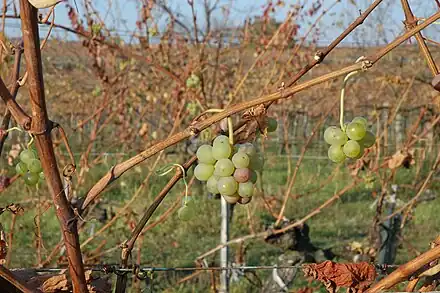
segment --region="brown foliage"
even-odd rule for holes
[[[335,292],[337,287],[347,287],[349,292],[364,292],[376,278],[376,271],[374,266],[366,262],[358,263],[337,263],[330,261],[326,261],[318,264],[308,264],[303,266],[303,271],[306,277],[311,277],[316,280],[323,282],[329,292]]]

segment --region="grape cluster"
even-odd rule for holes
[[[328,156],[330,160],[336,163],[343,162],[347,157],[350,158],[357,159],[361,158],[364,153],[365,148],[368,148],[374,145],[376,137],[371,131],[367,130],[367,120],[362,117],[356,117],[349,123],[345,123],[345,131],[335,126],[328,127],[324,133],[324,140],[331,145],[328,151]]]
[[[20,160],[16,166],[16,173],[23,177],[25,183],[29,186],[33,186],[37,185],[40,181],[44,180],[44,175],[42,171],[42,166],[37,153],[34,149],[24,149],[19,156]]]
[[[261,169],[263,165],[263,159],[256,152],[254,145],[249,143],[231,146],[228,136],[220,135],[214,139],[212,146],[206,144],[199,147],[196,154],[198,159],[198,164],[194,170],[194,174],[197,179],[201,181],[206,181],[208,191],[213,194],[221,194],[228,203],[235,203],[246,204],[251,201],[254,191],[254,185],[257,179],[257,175],[255,171]]]

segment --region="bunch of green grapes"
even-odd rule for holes
[[[44,180],[44,175],[42,171],[42,165],[40,160],[39,160],[37,152],[33,149],[24,149],[19,156],[20,160],[16,166],[16,173],[23,177],[25,183],[29,186],[33,186],[37,185],[40,181]]]
[[[355,117],[350,123],[346,123],[345,131],[335,126],[328,127],[324,133],[324,138],[327,143],[331,145],[328,151],[328,156],[330,160],[336,163],[341,163],[347,158],[358,159],[362,157],[366,148],[369,148],[374,145],[376,138],[374,134],[371,131],[367,130],[367,120],[362,117]]]
[[[250,202],[254,193],[254,185],[257,179],[257,175],[255,171],[261,169],[263,165],[263,158],[257,154],[254,145],[249,143],[231,146],[228,136],[220,135],[215,138],[212,146],[206,144],[199,147],[197,151],[198,164],[194,171],[195,177],[201,181],[206,181],[208,191],[213,194],[221,194],[226,201],[232,204],[236,203],[245,204]]]

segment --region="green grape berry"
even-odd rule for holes
[[[23,180],[24,179],[26,185],[31,186],[33,186],[37,184],[40,178],[39,174],[28,172],[23,176]]]
[[[346,134],[339,128],[335,126],[331,126],[326,129],[324,133],[324,139],[328,144],[340,146],[346,143],[348,139]]]
[[[258,175],[257,174],[254,170],[250,170],[250,174],[249,181],[255,184],[256,183],[258,179]]]
[[[350,158],[355,158],[359,156],[361,149],[361,148],[358,142],[354,140],[349,140],[343,147],[343,151],[346,156]]]
[[[212,165],[201,163],[196,166],[194,170],[194,174],[197,179],[201,181],[207,181],[213,174],[214,170],[214,166]]]
[[[225,177],[230,176],[233,174],[234,170],[235,170],[234,165],[230,159],[227,159],[226,158],[218,160],[215,166],[214,174],[217,176]]]
[[[246,153],[242,152],[238,152],[233,155],[232,160],[233,163],[236,168],[247,168],[249,165],[250,161],[249,157]]]
[[[364,154],[365,147],[359,142],[360,149],[359,154],[355,157],[353,158],[356,159],[360,159]]]
[[[39,158],[38,157],[34,151],[30,149],[24,149],[20,154],[20,159],[22,163],[28,164],[31,160],[35,159]]]
[[[370,131],[366,131],[366,133],[364,137],[360,142],[365,148],[369,148],[371,147],[375,144],[376,138],[374,134]]]
[[[216,160],[213,156],[212,151],[212,146],[210,145],[203,145],[198,148],[196,155],[200,163],[213,164],[214,164]]]
[[[226,144],[229,145],[229,138],[227,136],[223,135],[220,135],[216,137],[213,142],[213,146]]]
[[[230,157],[232,150],[230,145],[228,141],[227,143],[218,143],[213,145],[212,152],[214,159],[218,160]]]
[[[254,186],[252,182],[246,182],[242,183],[239,183],[238,190],[238,194],[242,197],[252,197],[253,195],[254,190]]]
[[[238,184],[232,176],[227,176],[229,177],[223,177],[219,178],[217,185],[218,190],[221,195],[231,196],[235,194],[236,193],[238,188]]]
[[[24,175],[28,170],[27,165],[24,163],[20,161],[21,162],[18,162],[15,168],[16,168],[16,173],[19,175]]]
[[[365,125],[362,124],[357,122],[352,122],[347,126],[346,131],[346,133],[349,139],[350,138],[352,140],[359,140],[363,139],[366,134],[366,129]]]
[[[267,132],[272,132],[276,131],[278,125],[277,120],[271,117],[268,117],[267,120]]]
[[[343,162],[346,158],[346,156],[343,151],[341,146],[337,145],[331,145],[328,151],[328,156],[330,160],[336,163],[339,163]]]
[[[190,220],[191,216],[191,210],[187,205],[183,205],[185,206],[180,207],[178,211],[178,215],[179,219],[183,221],[187,221]]]
[[[219,192],[217,186],[218,180],[220,177],[214,175],[210,177],[207,182],[207,188],[208,192],[212,193],[213,194],[219,194]]]
[[[231,204],[234,204],[238,202],[240,198],[240,196],[239,195],[235,193],[235,194],[230,196],[226,195],[222,195],[222,196],[225,200],[227,202]]]
[[[44,181],[45,179],[44,173],[42,172],[40,172],[39,175],[40,181]]]
[[[246,153],[249,157],[253,157],[256,153],[256,149],[254,145],[251,143],[246,143],[239,146],[238,152],[242,152]]]
[[[35,173],[40,173],[42,171],[42,167],[41,163],[39,159],[32,159],[27,165],[28,168],[30,172]]]
[[[366,129],[368,125],[368,123],[367,119],[363,118],[365,117],[356,117],[351,121],[354,122],[359,123],[364,125],[365,127]]]
[[[249,168],[253,170],[261,170],[263,168],[264,162],[263,158],[259,155],[255,155],[250,158]]]

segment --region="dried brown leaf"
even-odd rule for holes
[[[64,274],[56,275],[48,279],[42,284],[40,288],[42,292],[47,293],[67,291],[69,290],[69,283],[66,274],[62,273]]]
[[[334,292],[337,287],[353,288],[360,292],[364,292],[376,278],[376,271],[374,266],[366,262],[356,263],[337,263],[330,261],[326,261],[318,264],[308,264],[303,266],[303,271],[306,277],[312,277],[313,279],[321,281],[326,287],[329,292]]]
[[[415,164],[414,156],[414,150],[399,150],[394,154],[388,162],[388,166],[390,169],[394,169],[398,168],[403,165],[404,167],[409,168],[409,166]]]

